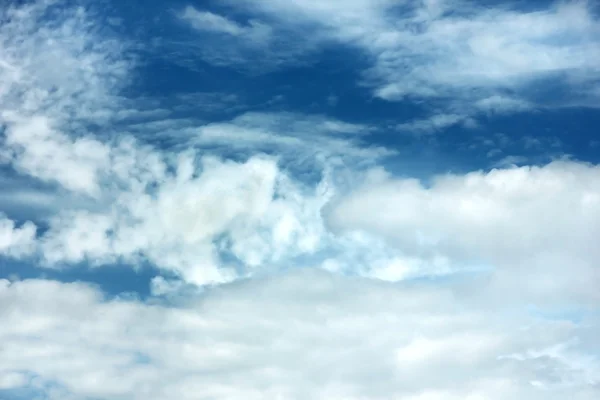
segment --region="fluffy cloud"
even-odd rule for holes
[[[69,190],[80,192],[96,197],[100,192],[99,184],[100,173],[110,167],[109,148],[99,141],[84,137],[73,140],[60,131],[55,131],[47,117],[34,116],[4,120],[8,125],[5,135],[4,145],[13,152],[12,163],[16,169],[36,178],[46,181],[54,181]]]
[[[35,244],[36,228],[30,221],[17,228],[15,222],[9,219],[0,212],[0,255],[8,255],[14,257],[19,257],[31,254],[35,249]]]
[[[445,175],[438,177],[427,187],[415,179],[395,179],[376,172],[366,184],[332,206],[328,216],[330,226],[337,230],[360,230],[383,236],[405,253],[414,256],[430,256],[435,254],[446,257],[453,263],[478,263],[497,268],[496,277],[503,290],[515,290],[515,293],[527,292],[544,301],[567,298],[597,302],[599,298],[596,288],[600,282],[599,254],[595,239],[600,232],[600,167],[576,162],[558,161],[542,167],[523,167],[470,173],[465,175]]]
[[[598,342],[592,333],[595,321],[590,321],[587,328],[564,321],[533,320],[524,316],[506,320],[502,313],[485,313],[476,307],[468,306],[447,290],[403,287],[306,271],[220,287],[177,309],[122,300],[107,301],[95,290],[83,284],[62,284],[50,281],[0,282],[1,319],[6,322],[0,328],[0,381],[15,394],[33,389],[47,393],[45,398],[161,399],[177,397],[183,399],[308,399],[312,398],[361,399],[523,399],[593,399],[598,396],[599,364],[581,348]],[[580,342],[569,341],[573,335],[580,335]]]
[[[52,264],[63,262],[77,263],[86,260],[92,263],[106,264],[120,259],[134,264],[140,256],[163,268],[171,270],[183,276],[188,281],[198,284],[228,280],[233,273],[232,266],[221,268],[218,259],[218,249],[231,252],[243,262],[243,266],[261,265],[267,260],[274,260],[290,252],[297,246],[308,252],[317,247],[316,239],[310,239],[310,229],[318,230],[319,226],[313,227],[302,211],[311,202],[288,184],[273,160],[257,157],[243,163],[225,162],[209,158],[203,159],[202,172],[196,177],[194,159],[182,157],[175,175],[157,183],[154,191],[129,191],[120,193],[110,208],[103,212],[73,211],[58,214],[50,223],[49,229],[42,238],[41,252],[46,261]],[[302,197],[300,204],[294,197]]]

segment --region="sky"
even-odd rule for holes
[[[600,6],[596,1],[332,0],[125,0],[3,0],[0,5],[0,400],[564,400],[600,399]]]

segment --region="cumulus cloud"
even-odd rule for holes
[[[0,212],[0,255],[6,255],[14,257],[19,257],[31,254],[35,249],[35,243],[36,229],[35,225],[30,222],[25,223],[18,228],[15,223]]]
[[[54,131],[50,121],[47,117],[37,116],[9,119],[5,119],[8,126],[6,130],[4,145],[13,152],[12,163],[16,169],[36,178],[46,181],[53,181],[70,190],[94,196],[99,194],[99,176],[102,171],[110,168],[109,147],[96,140],[84,137],[73,140],[60,131]]]
[[[227,280],[236,275],[231,268],[221,268],[217,253],[220,248],[231,251],[248,265],[260,265],[264,260],[276,258],[304,237],[296,238],[297,233],[311,229],[309,225],[300,226],[302,204],[297,204],[288,197],[301,195],[289,189],[273,160],[257,157],[243,163],[227,162],[208,158],[203,160],[202,173],[196,176],[194,160],[182,156],[176,175],[160,181],[154,192],[136,191],[122,192],[114,201],[114,205],[104,212],[72,211],[59,214],[50,222],[49,230],[41,239],[43,257],[51,264],[66,262],[75,263],[83,261],[104,264],[120,259],[135,264],[138,257],[144,257],[158,266],[180,274],[187,281],[198,284]]]
[[[566,296],[580,301],[595,302],[599,300],[596,288],[600,280],[600,272],[597,261],[600,256],[594,239],[600,232],[600,169],[596,166],[576,162],[558,161],[542,167],[527,167],[503,169],[459,175],[450,174],[437,177],[429,187],[414,179],[397,179],[378,174],[369,182],[331,207],[328,217],[330,225],[337,230],[358,230],[381,235],[407,254],[417,256],[436,254],[447,257],[454,263],[474,262],[496,267],[495,275],[502,290],[515,290],[515,293],[526,292],[542,301],[551,301],[556,297],[562,299]]]
[[[51,388],[47,398],[162,399],[168,398],[279,399],[337,398],[350,399],[428,398],[443,399],[561,399],[567,396],[584,400],[597,398],[600,375],[598,361],[588,357],[583,346],[591,346],[598,341],[591,333],[598,322],[591,320],[586,328],[564,321],[531,320],[513,316],[509,321],[500,313],[486,313],[476,307],[466,305],[447,290],[403,287],[306,271],[220,287],[178,308],[119,300],[106,301],[99,292],[83,284],[65,284],[49,281],[0,282],[1,318],[5,322],[0,328],[0,382],[15,392]],[[574,334],[582,336],[579,342],[569,341]]]

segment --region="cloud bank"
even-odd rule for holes
[[[592,339],[592,327],[583,328],[561,321],[538,321],[532,325],[514,317],[507,321],[499,314],[490,314],[463,304],[446,291],[400,287],[306,271],[219,289],[179,309],[127,301],[105,301],[99,292],[83,284],[62,284],[50,281],[0,282],[3,324],[0,333],[2,341],[0,372],[5,387],[17,389],[30,384],[33,391],[45,391],[48,398],[208,399],[327,398],[346,399],[433,398],[437,399],[482,398],[562,399],[566,395],[579,399],[592,399],[597,392],[599,364],[581,349]],[[568,339],[574,334],[582,336],[576,343]]]

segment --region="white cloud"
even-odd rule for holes
[[[432,192],[416,182],[402,181],[409,193],[400,192],[400,200],[408,202],[406,216],[403,210],[385,215],[387,195],[396,196],[395,190],[373,186],[374,193],[381,194],[375,216],[353,207],[371,201],[366,193],[353,194],[338,207],[334,219],[343,228],[361,228],[372,233],[337,237],[327,230],[320,213],[333,195],[356,183],[358,166],[368,165],[391,153],[386,149],[365,147],[363,140],[374,128],[318,116],[306,116],[290,113],[246,113],[228,122],[203,125],[193,130],[195,151],[180,155],[153,149],[127,138],[107,143],[82,133],[80,123],[97,114],[110,121],[114,110],[108,104],[121,84],[115,76],[125,76],[124,63],[106,41],[95,47],[97,59],[106,59],[108,66],[94,65],[84,77],[91,83],[91,93],[82,94],[79,84],[56,91],[50,88],[43,92],[63,108],[36,101],[28,109],[8,95],[1,98],[9,111],[3,114],[6,144],[11,151],[10,162],[20,172],[92,198],[89,202],[68,202],[46,222],[47,228],[36,240],[35,250],[47,266],[61,267],[82,261],[101,266],[118,260],[134,265],[143,260],[177,274],[185,281],[197,284],[226,281],[261,270],[284,268],[293,263],[318,265],[330,270],[391,280],[443,275],[507,262],[506,253],[513,265],[531,265],[531,271],[541,271],[546,240],[550,240],[555,266],[562,258],[582,261],[576,266],[582,275],[562,282],[583,298],[593,297],[578,280],[593,282],[595,271],[579,254],[595,254],[586,233],[598,233],[588,224],[595,219],[594,191],[584,196],[582,187],[568,187],[569,201],[586,198],[588,203],[578,214],[565,214],[564,204],[528,193],[536,207],[512,208],[502,192],[486,191],[481,204],[470,198],[468,190],[457,185],[457,192],[443,198],[465,197],[464,202],[499,213],[515,214],[515,220],[500,221],[497,214],[468,216],[454,210],[448,200],[428,199]],[[83,12],[66,13],[66,20],[38,31],[28,18],[40,16],[27,9],[10,34],[36,33],[20,49],[13,49],[18,39],[3,40],[12,66],[38,66],[45,53],[36,46],[45,36],[61,37],[50,28],[78,34],[78,40],[86,44],[93,36]],[[79,64],[68,64],[43,79],[35,75],[40,68],[18,67],[31,75],[26,82],[3,70],[2,81],[11,89],[6,93],[23,95],[41,81],[60,81],[71,70],[82,75]],[[276,160],[253,154],[272,150],[282,158],[309,160],[320,168],[308,187],[296,181]],[[573,177],[572,184],[591,178],[594,168],[561,163],[528,172],[543,179]],[[552,226],[553,237],[532,228],[522,243],[513,238],[522,232],[522,223],[529,217],[537,228],[545,222],[540,212],[559,213]],[[242,155],[241,161],[232,162],[200,156],[204,150],[221,146]],[[499,178],[527,182],[515,169],[484,175],[483,181]],[[87,59],[79,46],[61,48],[64,60]],[[340,18],[358,18],[364,3],[341,13]],[[484,108],[506,103],[506,97],[485,97]],[[573,223],[579,229],[574,241],[556,232],[569,231]],[[378,236],[400,238],[394,247],[382,242]],[[427,214],[419,213],[420,199],[434,209]],[[474,180],[478,173],[453,178],[458,182]],[[540,281],[540,293],[546,293],[553,283]],[[7,222],[7,237],[12,238],[16,229]],[[469,235],[452,236],[451,231],[469,230]],[[7,241],[5,253],[11,254],[13,239]],[[117,111],[117,116],[127,115],[126,109]],[[551,270],[562,278],[561,268]],[[523,182],[523,191],[531,186]],[[315,179],[322,182],[313,188]],[[480,243],[482,236],[490,239]]]
[[[527,165],[528,160],[527,157],[521,156],[520,156],[509,155],[502,158],[493,164],[494,167],[499,168],[504,168],[516,166],[522,166]]]
[[[451,264],[482,263],[496,268],[495,277],[501,290],[514,291],[517,298],[523,293],[542,302],[568,299],[596,303],[599,299],[596,288],[600,279],[600,270],[596,262],[600,256],[595,240],[600,232],[600,167],[575,162],[558,161],[542,167],[526,167],[477,172],[461,175],[441,175],[428,187],[422,185],[418,180],[385,178],[367,184],[337,202],[328,215],[331,226],[338,230],[360,230],[383,236],[409,256],[423,257],[438,254],[449,258]]]
[[[273,263],[277,265],[298,255],[315,253],[324,245],[320,241],[327,236],[319,212],[329,197],[326,181],[314,191],[295,182],[280,171],[273,159],[257,156],[240,163],[204,157],[199,168],[192,155],[180,155],[177,170],[172,174],[164,174],[165,165],[158,155],[150,153],[136,157],[136,148],[124,148],[127,157],[121,159],[119,154],[113,154],[113,171],[111,177],[115,185],[121,185],[123,190],[115,191],[109,186],[101,193],[102,200],[90,208],[65,207],[50,218],[46,231],[36,239],[38,251],[46,266],[59,267],[75,263],[88,262],[92,265],[106,265],[118,260],[134,265],[142,259],[150,261],[159,268],[174,272],[186,281],[199,285],[225,281],[235,278],[239,274],[219,256],[222,251],[235,257],[240,266],[242,276],[253,268]],[[6,244],[7,251],[19,244],[11,241]],[[29,239],[35,239],[34,231]],[[141,164],[143,158],[148,165]]]
[[[282,1],[245,0],[234,4],[251,13],[262,13],[291,26],[310,23],[314,25],[311,40],[326,44],[332,40],[355,46],[371,56],[374,64],[365,73],[365,83],[371,86],[376,95],[386,100],[425,99],[443,108],[441,114],[475,115],[483,110],[519,111],[536,106],[582,105],[596,107],[599,99],[592,94],[596,91],[600,61],[600,22],[588,2],[582,1],[556,3],[536,10],[521,11],[514,8],[481,6],[450,0],[407,2],[387,0],[375,1],[358,0],[321,2],[308,0],[290,2]],[[550,79],[561,87],[555,96],[537,96],[534,89]],[[508,90],[513,95],[505,97]]]
[[[492,113],[504,113],[518,111],[525,111],[531,109],[533,106],[526,101],[498,95],[495,95],[476,101],[476,107],[483,111],[486,111]]]
[[[415,31],[405,30],[395,31],[391,45],[385,43],[374,49],[378,54],[379,61],[371,72],[383,82],[378,91],[385,98],[412,96],[417,86],[416,95],[442,96],[464,97],[465,93],[469,96],[485,96],[500,88],[522,90],[533,80],[551,76],[556,73],[587,75],[596,71],[600,55],[597,51],[599,44],[594,34],[600,26],[583,1],[534,12],[507,11],[500,9],[459,9],[458,15],[440,15],[434,18],[420,21],[414,16],[403,24],[418,23],[422,25]]]
[[[597,398],[600,374],[597,356],[589,354],[598,338],[573,343],[573,336],[587,337],[597,326],[597,321],[590,320],[587,327],[561,321],[546,321],[481,311],[442,289],[406,288],[364,280],[349,279],[312,271],[304,271],[220,287],[178,309],[121,300],[105,301],[99,292],[83,284],[65,284],[49,281],[0,282],[1,319],[0,380],[17,394],[21,386],[41,389],[51,384],[60,389],[52,398],[155,399],[179,398],[270,399],[328,398],[345,399],[435,398],[440,399],[560,399],[567,397],[585,400]]]
[[[267,48],[272,40],[273,31],[271,27],[257,20],[249,20],[246,25],[243,25],[217,14],[207,11],[200,11],[191,6],[187,6],[179,15],[179,18],[187,23],[193,28],[199,31],[226,34],[235,37],[240,45],[261,48]]]
[[[112,112],[120,106],[116,93],[125,80],[131,64],[125,53],[125,43],[101,36],[82,8],[64,8],[52,18],[47,17],[61,5],[54,2],[36,2],[18,8],[4,7],[0,11],[6,21],[0,28],[0,121],[3,131],[4,162],[9,162],[20,172],[45,181],[55,182],[70,190],[94,196],[98,195],[100,170],[108,168],[109,156],[107,146],[82,133],[86,124],[110,121]]]
[[[41,238],[42,244],[41,251],[46,261],[52,264],[67,262],[76,263],[86,260],[92,263],[107,264],[119,258],[134,264],[140,256],[148,259],[160,267],[180,273],[186,280],[199,284],[227,280],[227,271],[219,271],[213,240],[239,227],[253,226],[267,213],[272,202],[278,170],[272,161],[256,158],[242,164],[222,162],[208,159],[204,160],[201,174],[195,178],[193,159],[182,158],[176,175],[157,182],[158,186],[154,193],[145,192],[146,181],[139,187],[118,194],[110,208],[100,212],[91,212],[74,210],[60,213],[51,221],[49,231]]]
[[[403,132],[420,135],[433,133],[454,125],[461,123],[466,126],[471,126],[476,123],[467,115],[455,114],[442,114],[433,115],[426,119],[415,120],[397,125],[396,129]]]
[[[8,255],[14,257],[20,257],[26,255],[30,255],[35,249],[36,226],[30,222],[26,223],[17,228],[15,222],[7,218],[0,211],[0,255]]]
[[[0,374],[0,390],[5,390],[12,389],[16,387],[22,387],[27,385],[27,377],[21,373],[13,372],[11,373],[4,373]]]
[[[245,26],[222,16],[208,11],[200,11],[191,6],[187,6],[179,15],[180,19],[189,24],[193,28],[199,31],[228,34],[235,37],[240,40],[245,44],[258,47],[267,46],[272,39],[272,28],[265,24],[255,20],[250,20]]]
[[[243,34],[244,28],[237,23],[214,13],[196,10],[195,7],[187,6],[180,15],[181,19],[187,22],[196,29],[225,33],[236,36]]]
[[[149,303],[123,299],[107,300],[99,290],[82,283],[70,284],[40,280],[0,282],[0,389],[3,394],[52,399],[315,399],[528,399],[597,399],[600,380],[597,328],[598,285],[597,251],[594,240],[600,232],[600,173],[598,167],[569,161],[556,162],[543,167],[501,170],[440,177],[428,187],[416,180],[390,178],[380,170],[362,171],[391,153],[383,148],[365,146],[373,127],[347,123],[324,116],[287,113],[247,113],[226,122],[201,125],[192,120],[168,121],[171,114],[160,107],[138,108],[134,100],[116,100],[131,66],[120,44],[102,37],[82,9],[57,13],[58,20],[45,18],[47,1],[2,13],[13,13],[0,28],[0,97],[4,162],[20,174],[44,183],[29,202],[53,203],[51,216],[35,225],[13,216],[0,215],[0,255],[31,259],[33,265],[60,269],[79,262],[90,267],[124,262],[135,268],[148,261],[167,274],[152,279]],[[390,27],[378,12],[392,3],[359,1],[342,2],[271,2],[262,6],[279,7],[313,20],[321,14],[329,36],[363,45],[363,39]],[[162,118],[151,133],[165,126],[184,136],[189,151],[179,153],[153,148],[126,136],[106,141],[88,132],[87,125],[137,119]],[[235,41],[254,27],[200,12],[205,26]],[[486,113],[520,108],[523,100],[491,91],[473,97]],[[551,313],[571,305],[574,318],[529,317],[523,306],[530,302]],[[288,161],[294,157],[319,166],[308,179],[299,179]],[[429,1],[418,18],[444,19],[443,3]],[[379,36],[376,46],[393,46],[395,35]],[[460,112],[452,110],[436,122],[445,127]],[[229,148],[237,161],[209,156]],[[51,200],[35,200],[40,193],[53,193]],[[217,287],[197,289],[196,285],[223,283]],[[260,154],[271,151],[280,159]]]
[[[120,45],[96,34],[83,9],[65,10],[58,20],[45,18],[51,5],[38,3],[22,8],[5,11],[13,17],[2,29],[3,64],[11,66],[0,70],[0,81],[6,89],[1,94],[3,133],[3,148],[7,155],[6,161],[19,173],[54,185],[50,192],[64,195],[59,207],[48,205],[54,213],[43,222],[45,228],[37,239],[30,223],[16,229],[10,220],[6,220],[3,250],[6,255],[21,255],[22,242],[27,242],[27,253],[37,253],[46,266],[59,267],[82,262],[98,265],[110,264],[118,260],[135,265],[141,260],[147,260],[159,267],[179,274],[184,280],[198,284],[226,281],[249,272],[247,268],[282,262],[300,254],[317,252],[325,231],[319,213],[329,194],[321,185],[316,192],[297,183],[281,170],[273,159],[253,156],[258,152],[266,150],[265,143],[247,136],[237,138],[241,149],[250,150],[239,163],[199,156],[205,149],[220,143],[224,145],[243,129],[256,133],[269,145],[295,156],[304,151],[305,161],[320,156],[311,149],[316,143],[324,157],[345,157],[351,161],[374,159],[384,154],[385,150],[361,148],[360,136],[369,132],[369,127],[349,124],[320,116],[308,117],[292,114],[246,114],[227,124],[214,124],[199,128],[198,150],[179,155],[150,148],[131,138],[122,136],[109,142],[90,135],[84,127],[90,122],[115,121],[142,116],[165,116],[160,109],[117,108],[132,103],[123,100],[113,104],[130,67]],[[41,68],[51,55],[48,51],[55,51],[62,56],[54,60],[56,68]],[[228,252],[236,258],[234,265],[222,260],[221,252]],[[290,133],[277,135],[286,129]],[[41,44],[50,42],[48,49]]]
[[[369,165],[395,153],[393,151],[380,146],[369,145],[365,137],[376,129],[365,125],[347,123],[320,115],[305,115],[293,113],[266,113],[250,112],[241,115],[228,122],[209,124],[190,131],[192,137],[190,143],[198,147],[221,148],[240,153],[274,152],[287,164],[303,165],[313,159],[332,162],[336,159],[346,163]]]
[[[45,181],[55,181],[70,190],[94,196],[98,195],[100,190],[99,185],[100,172],[109,168],[110,156],[108,146],[94,139],[84,137],[73,140],[61,132],[54,131],[48,118],[36,116],[11,120],[5,118],[5,123],[9,124],[6,133],[4,144],[13,151],[12,161],[15,168],[29,175]]]
[[[163,44],[168,47],[169,61],[193,67],[195,60],[199,57],[205,61],[215,65],[232,67],[253,73],[262,73],[276,69],[282,65],[305,63],[305,53],[310,53],[315,45],[309,40],[300,42],[289,38],[300,33],[292,27],[282,26],[257,18],[252,18],[242,23],[236,22],[234,19],[207,11],[198,10],[190,4],[178,13],[178,19],[195,30],[194,35],[183,37],[175,42],[166,38]]]
[[[74,123],[82,120],[93,121],[105,121],[107,110],[118,108],[119,104],[114,91],[124,83],[132,61],[126,56],[127,42],[102,35],[82,7],[63,7],[58,13],[59,1],[37,1],[19,7],[9,6],[0,9],[4,22],[0,28],[0,99],[2,106],[2,123],[7,118],[27,117],[42,113],[53,118],[56,124]]]

